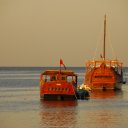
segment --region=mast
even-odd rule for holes
[[[104,20],[104,38],[103,51],[103,57],[105,61],[105,51],[106,53],[105,49],[106,37],[106,15],[105,13]]]

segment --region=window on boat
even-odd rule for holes
[[[77,77],[75,76],[68,76],[67,79],[67,81],[71,83],[75,86],[77,86]]]
[[[67,79],[68,82],[72,82],[72,76],[68,76]]]
[[[56,76],[51,76],[51,81],[55,81],[56,80]]]
[[[62,76],[61,80],[62,78],[62,80],[66,80],[66,76]]]
[[[50,81],[50,76],[47,76],[46,74],[44,81],[45,79],[45,83],[46,82]]]
[[[42,78],[46,83],[47,81],[47,75],[43,75]]]
[[[57,80],[66,80],[67,78],[67,76],[57,75]]]

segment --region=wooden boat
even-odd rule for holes
[[[103,52],[103,58],[102,56],[101,60],[91,60],[86,63],[85,81],[85,84],[89,86],[92,89],[104,89],[102,90],[109,89],[121,89],[123,80],[122,64],[123,63],[117,60],[118,59],[112,60],[110,60],[106,59],[105,52],[106,35],[106,16],[105,14],[104,23],[104,35]]]
[[[77,83],[77,76],[73,71],[69,70],[61,70],[61,66],[60,67],[60,70],[47,70],[42,73],[41,72],[40,79],[40,98],[46,100],[73,100],[77,99],[76,95]],[[60,62],[60,66],[61,64],[63,64],[62,59]]]

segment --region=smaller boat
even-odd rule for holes
[[[60,69],[58,70],[47,70],[42,73],[41,72],[40,79],[40,98],[46,100],[75,100],[77,99],[76,95],[77,87],[77,73],[76,75],[73,71],[69,70],[66,70],[66,67],[65,70],[61,70],[61,65],[64,65],[65,68],[65,66],[61,58],[60,63]]]
[[[77,98],[78,99],[83,99],[81,100],[85,99],[89,99],[90,95],[91,89],[90,87],[84,84],[80,84],[82,85],[78,85],[77,90],[77,94],[76,92]]]

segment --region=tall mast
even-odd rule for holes
[[[104,39],[103,52],[103,57],[105,61],[105,49],[106,37],[106,14],[104,17]]]

